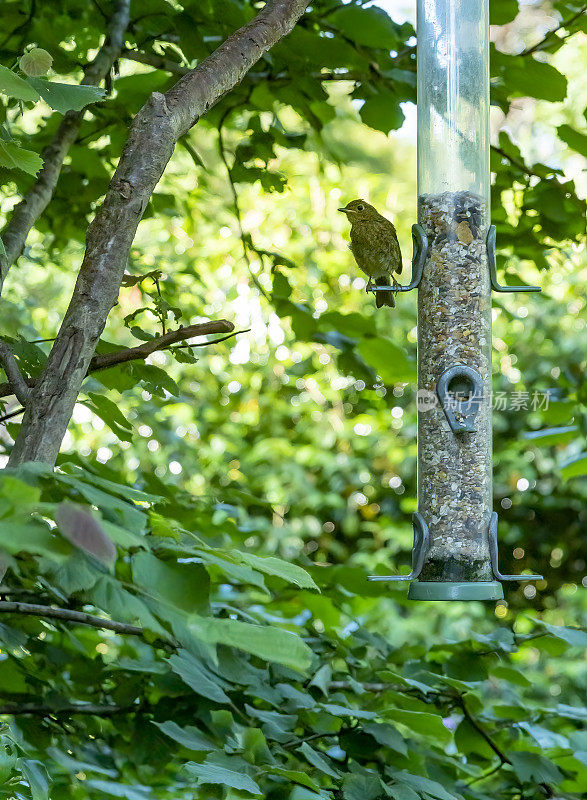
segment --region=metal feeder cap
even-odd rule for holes
[[[487,601],[504,599],[502,584],[497,581],[464,581],[458,582],[436,581],[415,581],[410,584],[408,598],[414,600],[443,601]]]

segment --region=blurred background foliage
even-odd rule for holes
[[[95,611],[144,627],[147,640],[14,615],[1,627],[0,710],[17,712],[4,735],[8,783],[0,789],[4,797],[178,797],[399,798],[579,796],[585,778],[585,739],[579,728],[585,689],[580,647],[586,567],[585,264],[585,17],[578,2],[492,2],[492,130],[493,208],[502,281],[542,285],[541,295],[494,295],[494,391],[507,405],[495,412],[494,488],[503,572],[542,572],[539,584],[511,584],[497,606],[408,604],[404,587],[367,584],[369,572],[407,571],[416,503],[416,297],[400,295],[394,312],[377,312],[347,249],[346,221],[336,208],[357,196],[368,199],[395,221],[408,273],[415,208],[415,43],[412,4],[319,2],[279,45],[181,141],[138,230],[118,304],[111,314],[98,352],[142,342],[173,328],[207,319],[228,319],[236,333],[223,342],[182,345],[87,378],[53,478],[41,469],[4,477],[0,545],[6,551],[3,597]],[[10,273],[3,296],[3,328],[28,376],[38,374],[63,316],[83,253],[86,224],[108,185],[131,119],[153,90],[164,90],[254,13],[254,2],[134,2],[125,53],[102,101],[93,105],[65,164],[53,201],[32,232],[24,255]],[[62,2],[4,3],[0,60],[10,69],[30,43],[50,51],[60,80],[75,81],[100,39],[107,3]],[[60,121],[46,106],[2,98],[4,128],[16,144],[40,153]],[[68,500],[89,507],[119,551],[116,565],[97,560],[71,535],[58,512]],[[35,178],[0,166],[5,216]],[[4,397],[4,462],[21,419],[14,397]],[[120,711],[71,716],[72,701],[118,707]],[[223,626],[228,621],[261,624],[268,641]],[[280,637],[287,629],[304,637],[304,648]],[[18,751],[23,784],[9,758]],[[183,650],[170,656],[170,638]]]

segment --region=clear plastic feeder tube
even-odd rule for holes
[[[429,239],[429,249],[418,297],[418,360],[419,390],[437,402],[418,403],[418,508],[430,528],[430,545],[419,581],[492,581],[492,573],[487,536],[492,508],[491,350],[491,298],[485,238],[489,224],[489,33],[488,0],[418,0],[418,219]],[[458,364],[471,368],[479,374],[483,388],[474,432],[454,433],[436,395],[438,381],[444,371]],[[460,381],[449,385],[449,392],[457,400],[465,399],[471,387]]]

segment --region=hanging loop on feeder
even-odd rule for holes
[[[476,432],[476,418],[483,400],[483,382],[479,373],[472,368],[464,365],[455,365],[446,369],[438,380],[436,390],[441,405],[452,431],[457,434]]]
[[[494,291],[501,293],[524,292],[541,292],[541,287],[535,286],[509,286],[500,284],[497,279],[495,246],[496,244],[496,226],[492,224],[489,228],[486,239],[487,256],[489,269],[491,286]]]
[[[425,556],[429,546],[429,531],[428,526],[423,517],[417,512],[412,515],[414,538],[412,552],[412,569],[409,575],[384,576],[374,575],[368,577],[368,581],[411,581],[416,579],[420,574],[423,567]]]
[[[410,282],[405,285],[398,284],[391,286],[387,285],[379,286],[377,285],[367,286],[366,291],[374,293],[381,291],[397,293],[400,292],[408,292],[418,287],[422,278],[424,266],[428,252],[428,238],[421,225],[415,223],[412,227],[413,252],[412,261],[412,274]]]
[[[538,574],[520,575],[505,575],[500,572],[498,560],[498,544],[497,535],[498,515],[496,512],[492,512],[488,529],[488,539],[491,563],[493,573],[496,579],[502,581],[523,581],[542,580],[543,576]]]

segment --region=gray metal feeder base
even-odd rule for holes
[[[414,600],[443,601],[487,601],[504,599],[502,584],[497,581],[454,582],[440,581],[415,581],[410,584],[408,598]]]

